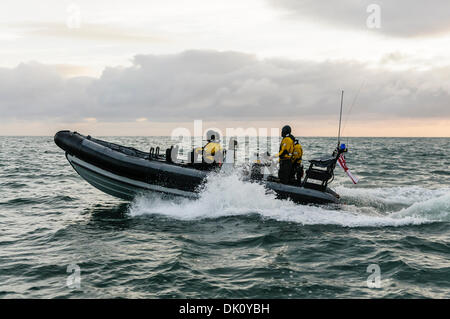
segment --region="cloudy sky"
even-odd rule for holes
[[[206,126],[225,127],[279,127],[287,123],[294,127],[294,134],[301,136],[332,136],[336,134],[341,89],[345,91],[344,136],[450,136],[450,0],[402,0],[388,1],[356,0],[324,1],[302,0],[114,0],[77,1],[51,0],[31,1],[3,0],[0,5],[0,135],[53,135],[57,129],[71,129],[94,135],[170,135],[172,128],[183,126],[190,128],[194,119],[202,119]]]

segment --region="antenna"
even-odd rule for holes
[[[338,141],[337,146],[339,150],[340,142],[341,125],[342,117],[343,101],[344,94],[344,90],[343,89],[341,93],[341,97],[340,114],[339,124],[338,137]]]

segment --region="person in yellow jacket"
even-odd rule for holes
[[[303,169],[302,160],[303,150],[301,145],[298,140],[299,139],[295,139],[294,143],[292,160],[293,170],[293,176],[298,185],[299,184],[301,183],[301,179],[303,176]]]
[[[207,132],[207,140],[208,142],[203,148],[201,147],[196,148],[195,151],[198,155],[203,156],[203,162],[210,164],[221,164],[223,161],[223,149],[219,142],[219,134],[211,130]]]
[[[291,135],[291,127],[287,125],[282,128],[282,136],[283,138],[280,145],[279,153],[277,155],[279,158],[280,165],[278,175],[279,178],[282,183],[287,184],[289,183],[292,175],[292,158],[294,150],[294,136]]]

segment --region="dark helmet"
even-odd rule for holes
[[[282,137],[285,137],[289,135],[290,133],[291,135],[291,127],[288,125],[284,126],[282,129],[282,134],[281,132]]]
[[[299,140],[297,138],[294,140],[294,144],[299,144]]]
[[[207,141],[210,142],[210,141],[219,140],[220,137],[218,133],[213,130],[209,130],[206,134]]]

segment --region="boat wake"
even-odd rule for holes
[[[321,206],[299,205],[287,200],[282,201],[275,198],[275,194],[269,192],[261,185],[242,181],[239,174],[235,173],[227,176],[210,175],[205,187],[200,193],[199,199],[195,200],[176,198],[166,198],[156,194],[150,194],[139,196],[130,204],[129,212],[132,216],[149,215],[163,215],[171,218],[183,220],[211,219],[229,216],[259,214],[261,218],[310,225],[328,224],[346,227],[374,227],[416,225],[437,222],[450,222],[450,189],[431,190],[418,187],[379,188],[347,188],[343,186],[336,187],[338,192],[343,195],[344,204],[340,205]],[[388,212],[387,208],[393,209]]]

